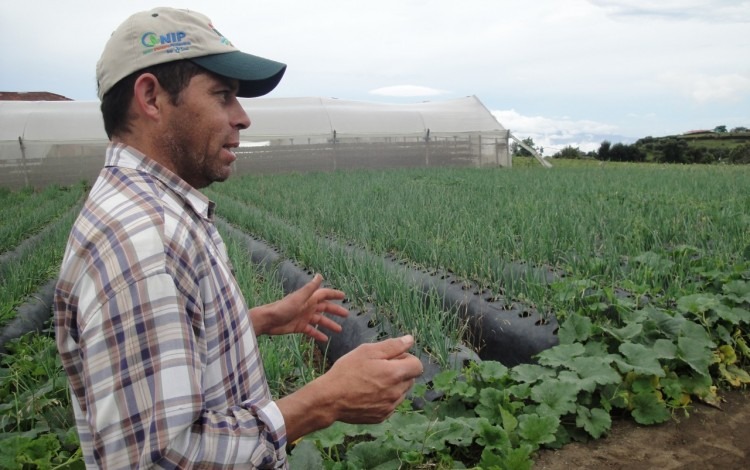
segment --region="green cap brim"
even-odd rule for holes
[[[192,58],[190,60],[200,66],[218,75],[238,80],[239,84],[238,97],[257,97],[267,94],[277,86],[286,71],[286,64],[238,51],[224,53]]]

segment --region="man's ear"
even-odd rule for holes
[[[137,78],[134,85],[134,92],[133,103],[136,107],[137,113],[147,118],[158,120],[164,100],[167,95],[166,91],[161,87],[157,78],[152,73],[144,73]]]

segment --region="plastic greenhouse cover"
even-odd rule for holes
[[[458,133],[506,134],[505,130],[474,95],[460,99],[412,104],[388,104],[342,100],[331,98],[257,98],[240,100],[251,120],[251,127],[241,132],[241,140],[257,140],[264,137],[331,136],[335,130],[339,136],[425,135],[428,129],[432,135]],[[19,136],[28,142],[107,142],[98,101],[40,101],[34,102],[0,101],[0,143],[18,142]]]

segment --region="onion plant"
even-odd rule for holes
[[[64,213],[79,201],[82,197],[84,189],[83,184],[66,188],[61,188],[57,186],[51,186],[40,192],[25,191],[14,193],[21,196],[8,197],[9,200],[1,204],[0,211],[0,220],[8,221],[0,226],[0,254],[12,249],[22,241],[38,231]]]
[[[258,237],[269,240],[288,257],[297,261],[306,267],[322,273],[333,286],[346,292],[353,305],[360,307],[370,304],[376,306],[376,317],[381,315],[402,332],[412,332],[422,348],[439,362],[445,364],[453,346],[460,342],[464,330],[457,316],[424,303],[422,293],[406,282],[402,275],[388,269],[379,257],[370,257],[365,254],[356,254],[344,246],[298,228],[223,194],[211,192],[210,196],[216,200],[219,213],[237,227]],[[439,300],[435,299],[432,305],[440,305]]]
[[[639,256],[651,252],[670,257],[687,249],[694,252],[692,256],[709,257],[719,266],[729,263],[750,244],[750,184],[750,169],[743,167],[704,166],[614,165],[607,164],[556,168],[550,171],[537,168],[501,169],[469,169],[443,168],[250,176],[239,177],[212,188],[212,194],[225,194],[286,221],[300,229],[353,242],[376,253],[394,253],[417,264],[447,270],[493,289],[544,306],[554,300],[531,279],[519,283],[505,277],[507,263],[521,261],[545,268],[565,271],[568,276],[605,282],[613,286],[633,282],[657,295],[673,295],[678,290],[690,288],[691,280],[678,270],[655,277],[651,266],[635,261]]]
[[[52,222],[50,227],[34,239],[34,244],[24,244],[22,251],[13,253],[17,256],[11,257],[0,266],[0,326],[4,325],[15,317],[15,308],[19,305],[29,296],[34,294],[40,286],[58,275],[68,236],[72,225],[78,214],[78,209],[72,208],[65,214]]]

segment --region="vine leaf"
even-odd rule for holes
[[[582,342],[586,341],[591,336],[593,329],[593,324],[590,318],[577,314],[572,314],[564,321],[559,330],[558,337],[561,344],[569,344],[577,341]]]
[[[678,338],[677,349],[677,357],[683,361],[695,371],[704,376],[710,376],[709,367],[712,362],[713,356],[710,349],[697,343],[690,337],[682,336]]]
[[[540,416],[536,414],[526,414],[519,417],[519,435],[530,443],[532,446],[537,447],[542,444],[554,442],[556,438],[555,435],[560,424],[560,420],[558,416],[550,415]]]
[[[382,442],[374,441],[368,441],[353,445],[347,452],[347,459],[355,468],[386,469],[396,469],[400,468],[401,462],[397,450],[391,447],[382,445]],[[322,468],[320,467],[299,467],[302,468]]]
[[[629,323],[621,328],[609,328],[602,326],[601,330],[608,333],[616,339],[621,342],[625,342],[633,339],[640,335],[644,326],[640,323]]]
[[[582,343],[574,343],[555,346],[542,352],[537,355],[539,364],[550,367],[558,367],[566,365],[571,359],[582,355],[585,353],[585,349]]]
[[[660,398],[657,393],[648,393],[639,393],[632,396],[631,403],[633,407],[632,414],[635,420],[640,424],[648,425],[660,423],[669,419],[671,415],[667,409],[665,404]]]
[[[638,374],[647,375],[654,375],[660,377],[664,377],[665,373],[655,356],[652,350],[643,345],[634,343],[627,342],[620,345],[619,349],[626,360],[615,358],[615,361],[623,372],[632,371]]]
[[[491,424],[489,420],[485,419],[480,419],[477,426],[478,430],[477,443],[489,450],[498,449],[496,450],[507,451],[511,448],[510,440],[507,432],[502,427]]]
[[[677,355],[677,347],[673,341],[665,339],[659,339],[654,342],[652,349],[655,356],[660,359],[666,359],[668,360],[675,359]]]
[[[723,285],[722,290],[727,298],[737,304],[750,303],[750,282],[741,280],[735,280]],[[747,316],[745,321],[748,321]]]
[[[531,398],[542,405],[547,405],[552,413],[559,416],[569,413],[574,413],[576,410],[576,401],[577,395],[580,390],[580,385],[566,381],[562,381],[558,379],[550,379],[536,385],[531,389]]]
[[[600,437],[610,429],[611,429],[612,422],[610,414],[602,408],[594,408],[590,409],[583,406],[579,406],[576,418],[576,425],[586,430],[590,435],[596,439]]]
[[[289,463],[292,468],[323,468],[323,460],[320,452],[315,445],[312,440],[306,439],[298,443],[290,454],[289,457]]]
[[[536,382],[552,378],[556,375],[556,370],[535,364],[522,364],[514,367],[511,371],[511,378],[518,382],[532,384]]]
[[[578,357],[571,360],[567,366],[572,370],[576,372],[580,380],[579,385],[580,389],[590,392],[594,391],[597,385],[616,384],[622,380],[621,376],[610,364],[611,360],[603,357]]]

